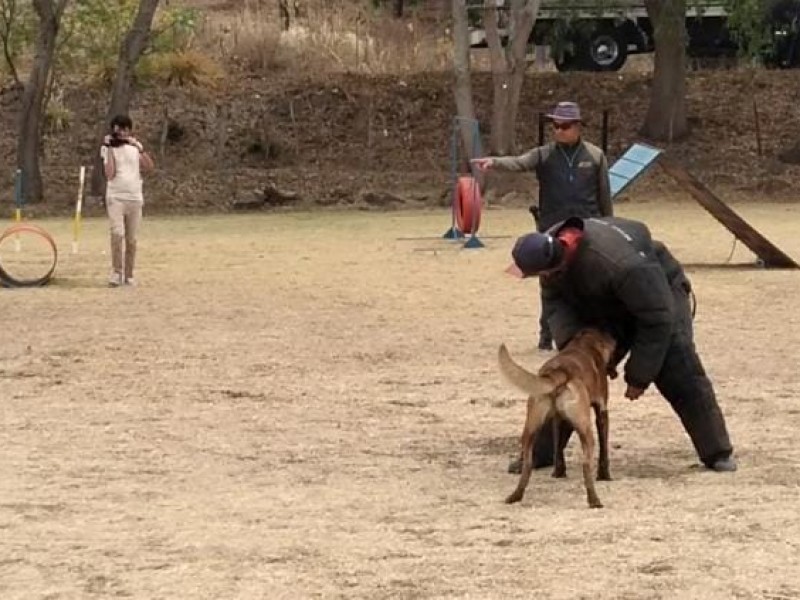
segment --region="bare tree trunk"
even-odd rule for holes
[[[470,66],[470,45],[466,0],[452,0],[453,20],[454,52],[453,60],[455,75],[455,99],[457,114],[461,119],[460,129],[463,144],[468,158],[474,158],[476,150],[474,146],[474,130],[468,120],[475,120],[475,111],[473,101]]]
[[[647,11],[654,28],[655,50],[653,83],[649,107],[641,133],[646,137],[654,141],[671,142],[688,136],[687,104],[686,99],[686,53],[685,49],[687,37],[685,26],[686,0],[645,0]]]
[[[154,17],[160,0],[140,0],[137,14],[131,27],[124,38],[120,49],[115,79],[112,87],[111,96],[105,127],[115,115],[127,113],[129,109],[131,97],[131,90],[135,68],[148,42]],[[92,174],[91,189],[93,195],[102,195],[104,191],[105,180],[100,157],[98,152],[94,158],[94,168]]]
[[[493,80],[493,103],[491,141],[492,153],[500,155],[513,153],[516,148],[516,125],[518,106],[527,65],[526,60],[528,41],[536,19],[541,0],[511,0],[508,45],[504,48],[500,39],[497,9],[487,8],[484,21],[487,43],[489,47]]]
[[[296,21],[298,20],[307,18],[308,14],[307,8],[302,0],[293,0],[293,6],[294,18]]]
[[[68,0],[33,0],[33,6],[38,18],[39,26],[36,41],[36,52],[29,78],[24,90],[17,148],[17,165],[23,172],[22,196],[26,202],[40,202],[43,197],[43,187],[39,160],[42,146],[42,124],[45,108],[45,99],[56,46],[56,41],[62,16]]]
[[[282,31],[288,31],[290,27],[291,23],[291,18],[288,4],[288,0],[278,0],[279,9],[280,25]]]

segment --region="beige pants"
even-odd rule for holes
[[[119,200],[109,196],[106,200],[106,206],[110,224],[111,252],[112,268],[114,272],[123,275],[125,279],[132,279],[134,270],[136,254],[137,236],[142,217],[142,203],[124,200]]]

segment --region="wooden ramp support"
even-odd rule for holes
[[[658,162],[662,169],[693,196],[699,203],[706,210],[763,261],[765,268],[787,268],[796,269],[800,267],[795,261],[768,240],[751,226],[686,169],[661,155]]]

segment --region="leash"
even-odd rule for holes
[[[693,321],[694,319],[696,314],[697,306],[697,300],[694,292],[692,288],[689,291],[690,294],[692,307],[691,308],[691,315]]]

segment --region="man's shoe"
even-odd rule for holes
[[[518,458],[511,462],[508,466],[508,473],[513,474],[521,474],[522,470],[522,458]]]
[[[551,337],[545,335],[541,335],[539,339],[538,346],[538,350],[549,351],[553,350],[553,341]]]
[[[118,287],[122,285],[124,281],[122,274],[117,272],[112,271],[110,275],[109,274],[108,285],[111,287]]]
[[[727,457],[715,460],[710,467],[713,471],[720,472],[735,472],[737,469],[737,463],[733,457]]]

